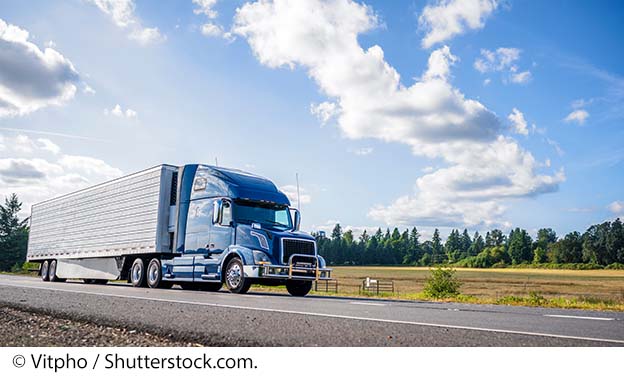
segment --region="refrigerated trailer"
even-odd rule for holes
[[[88,284],[104,284],[110,280],[126,280],[136,287],[168,288],[175,284],[187,289],[220,290],[224,283],[231,292],[246,293],[252,284],[285,285],[291,295],[304,296],[309,292],[314,280],[331,280],[331,271],[318,253],[314,237],[299,230],[301,217],[298,210],[291,207],[289,199],[268,179],[244,171],[199,164],[190,164],[185,166],[161,165],[40,203],[32,205],[27,260],[40,263],[40,276],[45,281],[64,281],[68,279],[81,279]]]

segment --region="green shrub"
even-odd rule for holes
[[[616,262],[617,263],[613,263],[606,266],[605,269],[616,270],[624,270],[624,263],[620,263]]]
[[[430,270],[430,274],[425,283],[423,293],[426,297],[435,298],[443,298],[454,297],[460,294],[459,289],[461,287],[461,283],[455,275],[455,270],[451,268],[436,267],[438,268]]]

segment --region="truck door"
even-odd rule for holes
[[[194,278],[195,265],[198,258],[203,259],[203,254],[207,253],[207,245],[209,241],[210,230],[212,223],[212,201],[209,199],[192,200],[189,205],[187,224],[185,239],[185,249],[182,256],[174,258],[173,273],[176,279],[188,281],[192,281]]]
[[[202,281],[217,280],[221,278],[218,270],[223,256],[223,252],[229,245],[229,239],[231,239],[232,229],[230,226],[224,227],[219,224],[212,224],[215,199],[203,199],[204,204],[201,207],[206,209],[202,211],[202,224],[206,224],[206,227],[202,226],[201,231],[195,235],[196,248],[197,252],[195,253],[193,274],[195,281]],[[227,243],[223,239],[228,236],[224,232],[230,235]],[[228,225],[231,221],[231,208],[229,208],[229,213],[230,219]],[[228,246],[222,246],[226,243]]]

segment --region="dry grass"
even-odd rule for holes
[[[463,283],[460,289],[462,295],[452,300],[465,302],[539,306],[624,311],[624,270],[558,270],[536,269],[485,269],[457,268],[457,277]],[[367,277],[394,281],[398,293],[383,295],[388,298],[423,300],[424,298],[421,293],[426,278],[429,274],[429,268],[423,267],[333,267],[333,277],[338,280],[338,295],[354,296],[363,295],[358,291],[362,281]],[[255,290],[268,290],[268,288],[259,287]]]

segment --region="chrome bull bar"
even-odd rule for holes
[[[332,280],[331,275],[332,269],[319,267],[319,259],[317,255],[294,254],[289,257],[288,265],[261,264],[259,267],[259,277],[264,278],[276,278],[283,279],[320,281]],[[308,259],[314,262],[314,267],[310,267],[298,265],[295,259]]]

